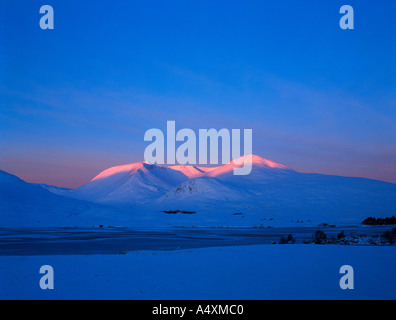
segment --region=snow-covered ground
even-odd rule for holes
[[[219,247],[168,251],[134,251],[118,255],[62,255],[40,256],[0,256],[0,299],[396,299],[396,248],[388,246],[375,247],[369,246],[298,245],[254,245],[250,246]],[[51,265],[54,269],[54,290],[42,290],[39,286],[40,277],[39,270],[42,265]],[[351,265],[354,270],[354,290],[342,290],[339,285],[340,276],[339,270],[342,265]]]

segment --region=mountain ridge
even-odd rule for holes
[[[320,223],[358,223],[370,216],[384,217],[396,215],[396,184],[362,178],[356,178],[298,172],[279,163],[257,156],[252,156],[252,170],[250,175],[233,175],[233,167],[242,165],[246,158],[216,167],[178,166],[160,166],[142,162],[112,167],[102,171],[86,184],[77,189],[71,190],[42,185],[35,185],[47,192],[42,198],[51,198],[47,193],[53,193],[59,196],[58,201],[63,204],[67,199],[81,201],[73,203],[77,208],[82,204],[86,205],[92,203],[85,223],[100,224],[99,221],[109,221],[113,224],[135,226],[286,226],[304,222],[304,225],[316,225]],[[21,184],[15,180],[10,182],[17,197],[13,200],[3,198],[8,216],[13,214],[13,208],[18,207],[18,191]],[[81,219],[61,206],[61,214],[67,213],[75,218],[76,224],[82,223]],[[29,204],[23,211],[28,213],[33,204]],[[7,188],[7,182],[3,182],[2,189]],[[179,214],[167,214],[167,212],[179,212]],[[181,214],[186,211],[192,214]],[[96,215],[95,210],[102,213]],[[57,223],[65,220],[60,219]]]

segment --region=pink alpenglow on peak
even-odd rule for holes
[[[132,172],[139,169],[143,168],[143,162],[136,162],[138,163],[134,163],[123,165],[111,167],[103,171],[93,178],[91,181],[99,180],[105,178],[118,174],[120,174],[128,172]]]
[[[240,175],[246,177],[239,181],[251,181],[251,178],[258,181],[266,180],[275,173],[275,177],[282,171],[289,171],[287,167],[273,161],[254,155],[243,156],[224,165],[215,167],[207,167],[188,165],[174,165],[170,166],[153,164],[149,164],[145,162],[139,162],[123,165],[111,167],[103,171],[96,176],[88,183],[73,191],[67,192],[68,196],[84,200],[111,205],[134,205],[149,204],[175,189],[182,183],[186,183],[185,187],[191,186],[196,191],[197,187],[201,191],[215,190],[221,186],[209,178],[214,178],[222,180],[230,179],[234,182],[238,174],[237,170],[249,170],[249,173]],[[195,179],[202,179],[196,183],[187,181],[195,181]],[[232,193],[223,191],[228,194]]]
[[[230,163],[232,163],[236,165],[237,166],[241,166],[245,163],[251,163],[256,166],[263,167],[274,168],[283,169],[287,169],[289,168],[281,164],[264,158],[256,155],[251,154],[251,155],[242,156],[239,158],[231,161]]]
[[[255,167],[281,169],[289,169],[289,168],[281,164],[256,155],[246,155],[231,161],[227,164],[215,167],[205,167],[189,165],[176,165],[172,166],[156,165],[157,164],[152,165],[145,162],[139,162],[117,166],[112,167],[105,170],[100,173],[91,180],[91,182],[114,176],[125,175],[125,174],[130,175],[138,171],[146,172],[151,168],[168,168],[180,172],[190,179],[202,176],[209,176],[214,177],[231,171],[235,172],[235,169],[240,169],[251,170],[252,166]]]
[[[247,170],[251,170],[255,167],[271,169],[290,169],[283,165],[278,163],[261,157],[256,155],[246,155],[248,156],[243,156],[237,159],[233,160],[227,164],[217,168],[207,173],[208,176],[213,177],[219,176],[231,172],[238,175],[238,169]]]
[[[175,121],[167,121],[166,142],[166,151],[165,148],[165,136],[161,129],[152,128],[146,131],[144,137],[144,141],[153,141],[146,148],[144,152],[144,159],[149,163],[163,165],[188,164],[193,165],[197,164],[204,165],[208,165],[208,149],[209,151],[209,162],[212,166],[220,164],[219,151],[219,140],[221,137],[221,163],[226,165],[230,160],[231,150],[234,159],[235,152],[240,152],[241,148],[241,129],[235,129],[229,130],[224,128],[219,130],[213,129],[199,129],[198,138],[193,130],[186,128],[176,131]],[[244,143],[243,148],[245,154],[252,154],[252,129],[243,129],[243,136]],[[235,167],[234,175],[248,175],[251,171],[251,163],[247,161],[245,166]],[[176,150],[176,141],[184,141]],[[197,155],[199,149],[199,156],[197,162]],[[166,162],[165,159],[165,150],[166,152]]]

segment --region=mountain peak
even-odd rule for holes
[[[93,178],[90,182],[94,181],[118,176],[130,175],[137,171],[142,171],[146,173],[151,170],[157,168],[163,169],[168,168],[172,170],[180,172],[188,178],[193,178],[206,175],[214,177],[231,171],[236,167],[240,167],[247,163],[251,162],[253,167],[280,169],[289,169],[289,168],[281,164],[259,156],[251,154],[242,156],[240,158],[233,160],[227,164],[216,167],[199,167],[191,165],[185,165],[161,166],[154,164],[149,164],[146,162],[139,162],[111,167],[103,171]]]
[[[110,177],[117,174],[120,174],[137,170],[143,168],[145,164],[144,162],[135,162],[137,163],[133,163],[124,165],[114,166],[107,169],[101,172],[90,181],[92,181],[99,180],[105,178]]]
[[[207,175],[212,177],[216,177],[233,172],[235,168],[242,167],[247,163],[251,163],[253,168],[274,169],[289,169],[289,168],[281,164],[264,158],[256,155],[250,154],[252,155],[246,155],[234,160],[207,173]]]
[[[251,162],[254,166],[272,168],[284,169],[288,169],[289,168],[281,164],[265,158],[261,157],[260,156],[251,154],[252,155],[246,155],[242,156],[239,158],[231,161],[230,164],[232,164],[236,166],[241,166],[245,163],[249,163]]]

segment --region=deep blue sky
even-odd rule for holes
[[[253,153],[302,171],[366,177],[396,182],[395,29],[395,0],[340,1],[336,0],[222,1],[56,1],[14,0],[1,2],[0,91],[0,169],[13,173],[28,181],[75,187],[85,183],[100,171],[110,166],[143,160],[144,149],[149,144],[143,141],[144,132],[151,128],[165,129],[167,120],[176,120],[176,128],[253,128]],[[355,13],[355,30],[340,30],[339,25],[339,8],[345,4],[353,5]],[[55,30],[41,30],[39,8],[44,4],[52,5],[55,12]]]

